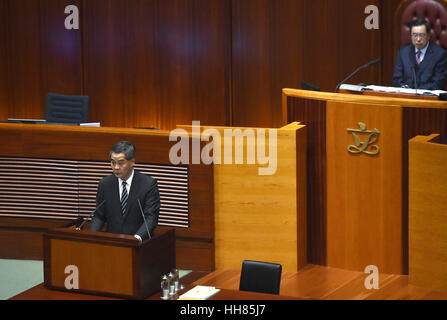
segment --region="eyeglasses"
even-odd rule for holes
[[[421,38],[423,39],[427,37],[427,34],[425,33],[414,33],[410,35],[412,36],[411,37],[415,39],[417,38]]]
[[[122,160],[116,161],[112,159],[110,162],[112,167],[115,167],[117,164],[120,168],[121,167],[127,163],[127,160]]]

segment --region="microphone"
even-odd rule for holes
[[[382,61],[380,60],[382,59],[378,58],[374,60],[373,60],[362,66],[361,66],[358,68],[352,73],[338,84],[335,90],[335,92],[338,92],[341,85],[343,84],[353,76],[359,71],[362,69],[367,68],[371,66],[380,62]]]
[[[87,218],[88,219],[84,219],[83,222],[74,230],[81,230],[83,226],[89,218],[92,218],[96,211],[104,204],[106,200],[103,200],[95,209]]]
[[[147,222],[145,218],[144,213],[142,209],[141,203],[139,199],[137,199],[138,201],[138,203],[140,210],[141,213],[145,224],[149,239],[151,239],[151,237],[148,227]]]

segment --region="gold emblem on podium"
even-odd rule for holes
[[[372,130],[366,130],[366,124],[359,122],[359,129],[347,129],[347,131],[353,135],[354,140],[355,144],[347,147],[349,153],[356,154],[364,153],[368,155],[375,155],[379,154],[380,150],[379,146],[373,144],[378,141],[380,131],[375,128]],[[361,142],[359,135],[362,136],[367,135],[367,136],[364,142]]]

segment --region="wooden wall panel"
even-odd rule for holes
[[[82,57],[81,42],[83,26],[80,20],[80,30],[67,30],[65,27],[65,20],[68,15],[64,13],[66,5],[76,5],[82,10],[81,0],[40,0],[40,53],[41,75],[40,79],[43,97],[48,92],[54,92],[64,94],[83,94],[82,71]]]
[[[323,90],[333,92],[336,86],[337,82],[343,80],[338,76],[337,69],[341,66],[337,66],[338,58],[337,53],[337,42],[343,42],[343,37],[339,37],[336,20],[337,8],[340,4],[340,2],[328,0],[320,1],[305,1],[305,13],[302,18],[305,22],[306,26],[313,26],[313,30],[307,27],[302,44],[304,46],[300,58],[307,63],[303,66],[302,75],[302,80],[318,86]],[[320,74],[325,74],[325,77],[321,77]]]
[[[192,270],[215,270],[215,250],[214,243],[209,242],[205,242],[183,241],[177,237],[176,244],[176,262],[177,266],[186,266]],[[206,268],[203,266],[207,266]]]
[[[224,135],[224,130],[229,129],[234,131],[238,128],[216,128],[220,135],[221,159],[226,159],[220,164],[214,163],[215,217],[215,251],[216,269],[239,269],[244,259],[281,263],[283,270],[297,270],[307,264],[306,217],[306,190],[303,186],[306,176],[306,155],[301,153],[297,159],[297,153],[306,151],[306,128],[295,122],[289,126],[276,130],[277,139],[272,140],[266,135],[265,147],[260,140],[250,141],[256,144],[256,148],[263,147],[270,152],[268,167],[272,170],[270,175],[259,175],[259,168],[267,168],[267,165],[260,165],[259,158],[254,159],[254,164],[247,164],[248,143],[246,139],[227,139]],[[242,164],[235,164],[237,148],[243,148]],[[225,151],[228,147],[234,150],[231,158]],[[277,153],[270,154],[273,144]],[[252,128],[250,132],[256,133],[259,129]],[[243,133],[248,128],[239,128]],[[269,128],[268,135],[273,134]]]
[[[91,118],[107,126],[131,127],[136,126],[152,126],[171,130],[178,123],[189,123],[193,120],[200,120],[207,124],[224,124],[228,121],[227,117],[229,96],[228,87],[229,82],[228,75],[228,9],[227,0],[207,1],[203,0],[189,1],[170,0],[166,1],[142,0],[137,3],[119,0],[105,2],[101,0],[84,1],[85,19],[85,45],[84,50],[85,62],[84,67],[86,92],[91,98]]]
[[[382,0],[381,18],[382,20],[381,26],[383,31],[382,34],[382,40],[381,44],[382,52],[382,84],[388,86],[392,85],[392,78],[394,70],[395,61],[397,56],[398,50],[396,50],[396,46],[395,42],[398,35],[398,30],[396,30],[396,21],[397,19],[396,12],[401,2],[406,0]]]
[[[9,41],[8,32],[8,26],[7,1],[0,1],[0,61],[4,62],[0,64],[0,121],[7,120],[8,116],[8,104],[9,87],[8,83],[9,67],[9,54],[8,45]]]
[[[346,77],[358,67],[376,58],[381,58],[381,30],[367,30],[364,26],[364,21],[367,16],[363,13],[367,5],[376,5],[380,7],[381,0],[363,0],[345,1],[319,0],[317,1],[304,1],[305,5],[302,18],[305,19],[306,32],[302,44],[302,54],[303,64],[302,79],[318,85],[324,91],[333,92],[337,84]],[[376,84],[381,82],[380,74],[380,67],[377,65],[362,71],[347,82],[356,83],[362,82],[370,84]]]
[[[90,96],[90,121],[100,121],[103,126],[117,126],[122,127],[131,126],[138,116],[141,120],[137,123],[143,126],[156,126],[157,121],[160,117],[160,102],[158,98],[158,93],[160,82],[159,68],[155,65],[157,51],[155,41],[156,8],[155,1],[139,1],[139,6],[133,6],[127,1],[114,0],[110,1],[93,0],[84,2],[83,12],[84,32],[84,63],[83,67],[85,88],[85,93]],[[152,115],[146,119],[144,113]]]
[[[79,5],[80,0],[7,0],[8,30],[9,35],[8,39],[9,55],[8,65],[9,69],[9,116],[24,118],[44,118],[44,106],[46,93],[50,91],[69,94],[80,94],[82,90],[80,44],[80,31],[69,31],[65,29],[64,23],[65,17],[64,10],[66,5],[72,4]]]
[[[191,124],[191,120],[200,120],[203,125],[227,125],[230,121],[230,78],[230,45],[231,41],[230,26],[231,17],[229,0],[170,0],[168,1],[158,1],[158,22],[157,35],[158,39],[157,48],[159,52],[160,60],[155,62],[160,68],[161,77],[160,96],[162,105],[160,126],[167,129],[172,129],[178,124]]]
[[[273,0],[246,1],[234,0],[147,0],[133,1],[111,0],[4,0],[1,5],[3,30],[0,37],[8,39],[0,46],[0,55],[6,57],[8,73],[2,72],[0,87],[5,87],[5,79],[11,89],[0,97],[8,105],[0,108],[0,118],[8,108],[10,116],[27,118],[42,118],[45,93],[49,91],[78,94],[83,93],[91,96],[90,119],[106,126],[174,128],[176,124],[190,124],[191,120],[200,120],[205,125],[227,125],[273,127],[281,126],[281,89],[285,87],[299,88],[302,81],[312,82],[327,91],[333,91],[337,83],[357,67],[377,57],[382,57],[382,64],[362,71],[350,81],[380,84],[390,84],[396,54],[394,42],[395,14],[401,0],[317,0]],[[66,31],[63,24],[65,18],[64,7],[69,4],[79,5],[81,17],[81,31]],[[380,30],[365,30],[365,6],[376,4],[380,11]],[[5,51],[12,53],[7,57]]]
[[[307,218],[307,258],[309,263],[326,265],[326,209],[326,199],[327,195],[326,186],[326,108],[327,102],[322,100],[317,100],[303,99],[292,97],[287,97],[285,93],[285,106],[289,106],[287,110],[287,122],[298,121],[306,126],[307,136],[307,209],[308,213]]]
[[[233,125],[238,126],[278,127],[282,126],[281,111],[281,89],[285,87],[299,87],[302,64],[301,56],[303,44],[303,36],[307,29],[302,19],[303,1],[289,0],[277,1],[263,0],[261,1],[232,1],[232,79],[233,101]]]
[[[11,18],[9,21],[9,49],[11,53],[9,59],[9,78],[10,84],[9,88],[10,92],[9,113],[9,117],[17,117],[42,118],[44,109],[42,105],[43,101],[41,94],[40,69],[40,32],[39,15],[35,13],[40,12],[39,1],[22,0],[14,1],[9,0],[7,5],[8,7],[8,14]]]
[[[342,101],[328,101],[327,106],[327,255],[327,266],[345,269],[363,271],[369,265],[376,265],[382,273],[403,274],[402,253],[403,249],[402,238],[402,138],[402,110],[400,106],[360,103],[349,103]],[[347,128],[359,130],[359,120],[366,125],[366,130],[376,129],[381,133],[376,137],[370,137],[372,145],[367,148],[368,152],[375,151],[377,146],[379,153],[373,156],[364,153],[352,154],[347,151],[348,146],[355,145],[353,134],[347,132]],[[356,133],[361,142],[366,141],[369,135]]]

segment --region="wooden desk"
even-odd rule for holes
[[[298,121],[307,126],[308,152],[307,188],[308,250],[310,263],[351,270],[364,271],[368,265],[376,265],[380,272],[395,274],[408,274],[408,140],[419,134],[439,133],[442,142],[447,141],[447,102],[441,101],[335,93],[317,92],[289,89],[283,89],[283,108],[284,124]],[[364,142],[375,127],[380,132],[373,144],[380,148],[380,153],[371,156],[364,153],[353,154],[348,152],[348,147],[354,145],[356,141],[352,132],[355,132],[360,142]],[[365,124],[367,132],[363,132],[360,123]]]
[[[310,299],[315,300],[447,300],[447,292],[440,292],[425,288],[419,287],[409,284],[408,276],[400,275],[380,274],[380,290],[369,290],[365,288],[364,281],[367,276],[364,272],[351,271],[313,265],[309,265],[297,272],[283,272],[281,279],[281,295],[266,295],[255,293],[238,291],[240,270],[226,270],[210,272],[201,272],[195,271],[181,278],[181,283],[187,287],[184,291],[196,285],[214,286],[222,290],[212,298],[216,300],[223,299],[236,300],[240,299],[281,300],[291,299],[306,300]],[[42,284],[14,296],[12,300],[33,300],[37,299],[52,300],[111,300],[112,298],[55,291],[45,289]],[[149,300],[160,301],[160,292],[147,298]]]
[[[44,287],[43,283],[42,283],[11,298],[10,300],[121,300],[123,299],[85,294],[72,293],[64,291],[50,290]],[[270,294],[266,294],[253,292],[249,292],[223,288],[220,292],[213,296],[208,300],[309,300],[296,297],[290,297]],[[208,272],[193,272],[180,279],[181,283],[186,287],[170,300],[176,300],[179,296],[195,286],[196,280],[210,273]],[[161,293],[156,293],[145,300],[154,300],[161,301]]]

